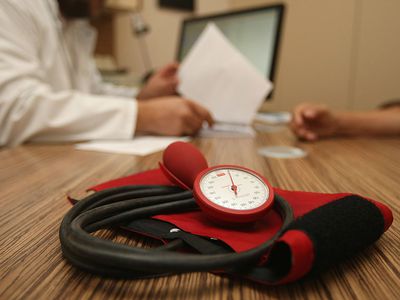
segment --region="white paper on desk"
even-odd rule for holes
[[[199,133],[199,137],[212,138],[233,138],[254,137],[255,135],[255,130],[249,125],[242,125],[227,123],[215,123],[212,128],[203,128]]]
[[[289,112],[285,111],[281,111],[279,112],[273,112],[257,113],[254,119],[256,121],[273,125],[279,125],[286,124],[290,123],[292,119],[292,114]]]
[[[132,140],[96,141],[89,142],[76,144],[75,148],[79,150],[83,150],[112,153],[136,155],[143,156],[156,152],[163,150],[170,144],[176,141],[188,141],[191,139],[187,137],[168,137],[146,136],[141,137],[137,137]]]
[[[218,122],[244,124],[250,124],[257,110],[262,103],[266,96],[272,89],[272,83],[268,80],[230,43],[216,25],[209,23],[197,40],[179,68],[179,75],[180,83],[177,90],[185,97],[194,100],[208,108]]]

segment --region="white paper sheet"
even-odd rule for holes
[[[217,123],[211,128],[204,128],[200,131],[199,136],[207,138],[237,138],[250,137],[250,138],[255,136],[255,130],[249,125],[241,125],[226,123]]]
[[[250,124],[257,110],[264,100],[266,96],[272,89],[272,83],[269,81],[230,43],[216,25],[210,23],[204,30],[180,66],[179,73],[180,83],[177,90],[184,96],[198,102],[210,110],[217,122],[244,124]]]
[[[187,137],[168,137],[146,136],[141,137],[137,137],[132,140],[96,141],[89,142],[76,144],[75,148],[79,150],[85,150],[92,151],[134,155],[143,156],[156,152],[164,150],[168,145],[176,141],[188,141],[191,139]]]
[[[259,113],[255,116],[254,120],[257,121],[273,125],[277,125],[286,124],[290,123],[292,119],[292,115],[290,112],[282,111],[280,112],[271,112]]]

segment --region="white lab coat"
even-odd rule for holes
[[[92,55],[97,33],[84,21],[64,22],[59,16],[57,0],[0,0],[0,146],[14,146],[26,141],[53,142],[101,139],[128,139],[133,137],[136,123],[137,105],[134,95],[135,90],[102,83],[93,60]]]

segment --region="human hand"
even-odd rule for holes
[[[314,141],[320,138],[325,137],[332,136],[337,134],[339,123],[338,117],[335,113],[330,110],[326,107],[327,106],[304,103],[295,107],[291,124],[291,128],[294,133],[300,138],[310,141]]]
[[[137,99],[141,100],[165,96],[175,95],[178,82],[177,72],[179,65],[178,63],[170,63],[157,71],[154,75],[152,75],[145,85],[141,90],[137,97]]]
[[[170,96],[151,99],[144,101],[138,101],[138,113],[136,129],[137,132],[142,132],[163,135],[179,136],[182,135],[195,135],[201,128],[204,121],[205,121],[211,126],[213,125],[214,121],[209,111],[195,102],[176,96]]]

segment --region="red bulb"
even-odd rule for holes
[[[200,172],[208,168],[208,163],[203,155],[196,147],[189,143],[181,142],[176,142],[169,145],[165,150],[163,154],[163,164],[160,163],[161,169],[169,179],[181,187],[187,189],[192,189],[195,179]]]

